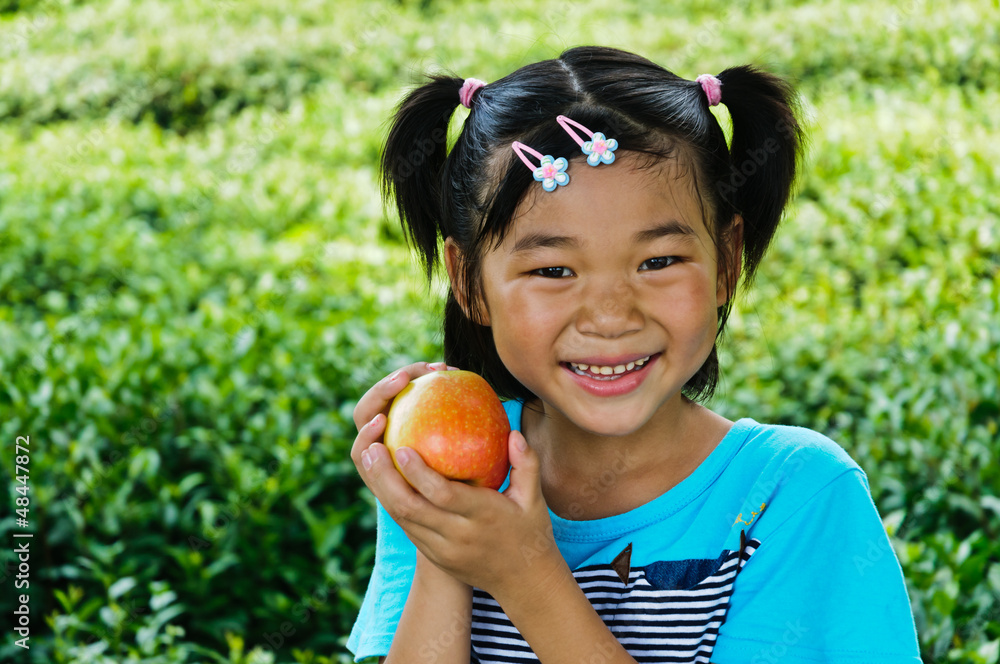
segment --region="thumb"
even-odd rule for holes
[[[504,494],[519,504],[525,506],[540,496],[541,492],[540,485],[539,458],[537,454],[528,444],[521,432],[512,429],[508,439],[508,450],[511,467],[509,484]]]

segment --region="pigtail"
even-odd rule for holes
[[[437,261],[442,211],[441,173],[447,156],[448,124],[460,100],[459,93],[464,81],[461,77],[431,76],[429,82],[409,93],[397,108],[381,159],[381,187],[383,199],[387,205],[393,199],[408,241],[419,253],[429,279]]]
[[[719,195],[743,215],[744,222],[743,271],[746,283],[750,282],[773,236],[783,210],[788,202],[803,148],[804,134],[797,119],[798,107],[795,92],[789,84],[780,78],[748,64],[727,69],[717,76],[721,83],[722,103],[726,105],[732,119],[733,135],[729,151],[731,166],[729,177],[716,183]]]

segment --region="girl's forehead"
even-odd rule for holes
[[[591,167],[583,159],[571,161],[568,170],[570,183],[551,192],[544,191],[539,183],[533,183],[517,210],[504,240],[505,246],[517,243],[519,237],[533,233],[557,233],[561,235],[609,235],[632,227],[676,221],[687,225],[700,234],[707,234],[702,202],[692,170],[689,165],[678,159],[662,159],[652,162],[645,156],[625,153],[613,163]]]

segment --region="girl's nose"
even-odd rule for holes
[[[608,284],[596,284],[584,292],[577,319],[577,327],[580,333],[609,338],[615,338],[638,331],[642,328],[643,320],[633,287],[624,280],[617,280]]]

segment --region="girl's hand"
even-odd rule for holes
[[[499,601],[529,601],[533,593],[542,593],[568,569],[554,542],[550,517],[541,491],[538,457],[518,431],[512,431],[508,439],[509,455],[512,467],[510,485],[504,493],[447,479],[425,465],[417,452],[402,447],[396,453],[405,477],[396,469],[385,445],[377,441],[384,431],[385,418],[380,415],[364,425],[355,444],[355,450],[362,449],[359,467],[368,487],[425,558],[460,582],[483,589]]]

